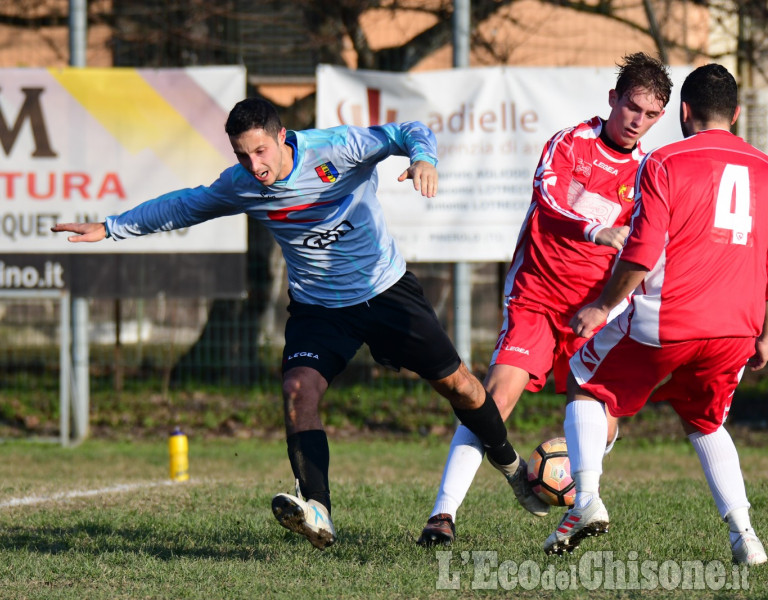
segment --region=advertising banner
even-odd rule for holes
[[[235,159],[223,128],[230,108],[244,96],[246,75],[243,67],[199,67],[161,70],[124,68],[0,69],[0,288],[43,288],[70,287],[74,281],[108,294],[119,288],[126,294],[148,295],[160,289],[170,293],[194,290],[208,294],[238,295],[244,288],[243,256],[247,249],[247,221],[244,215],[213,220],[191,228],[116,242],[108,240],[95,244],[69,244],[64,234],[49,231],[55,222],[103,221],[106,216],[120,213],[138,204],[172,190],[211,184]],[[195,255],[209,254],[219,258],[198,263],[214,272],[197,272]],[[229,274],[223,288],[209,289],[209,283],[218,281],[217,271]],[[193,279],[184,281],[174,274],[182,272]],[[90,272],[82,272],[83,259],[88,261]],[[188,267],[177,270],[182,261]],[[124,280],[113,279],[119,273]]]
[[[491,67],[458,69],[413,73],[386,73],[320,65],[317,70],[317,126],[355,125],[366,126],[395,121],[420,120],[435,132],[438,144],[439,189],[436,198],[424,199],[408,185],[395,181],[408,164],[406,158],[392,157],[379,166],[379,193],[390,229],[407,259],[411,261],[509,261],[514,251],[518,233],[531,199],[533,174],[545,143],[555,132],[595,116],[609,116],[608,95],[616,80],[616,68],[551,67]],[[674,66],[670,71],[675,85],[666,113],[642,140],[641,146],[647,150],[681,138],[678,118],[679,88],[690,68]]]

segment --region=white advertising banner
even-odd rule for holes
[[[597,115],[609,116],[608,94],[616,79],[616,68],[541,67],[495,67],[456,69],[418,73],[386,73],[320,65],[317,70],[317,127],[324,128],[343,124],[365,126],[395,121],[420,120],[435,132],[438,144],[439,191],[434,199],[423,198],[408,184],[397,182],[397,176],[408,166],[407,158],[393,157],[379,165],[379,193],[390,229],[407,260],[427,262],[450,261],[506,261],[512,257],[519,230],[531,200],[532,178],[544,144],[556,131]],[[666,113],[641,142],[645,151],[681,138],[678,114],[680,85],[690,70],[687,66],[671,68],[674,88]]]
[[[235,159],[223,128],[230,108],[245,95],[246,73],[243,67],[201,67],[163,70],[121,68],[1,69],[0,77],[0,254],[61,253],[95,252],[91,244],[67,244],[65,234],[54,234],[49,229],[55,222],[103,221],[106,216],[120,213],[144,201],[173,190],[211,184]],[[192,228],[114,243],[102,242],[97,248],[99,253],[244,253],[247,248],[246,216],[217,219]]]

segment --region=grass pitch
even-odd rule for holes
[[[731,567],[726,527],[719,519],[695,455],[687,442],[651,444],[621,440],[606,462],[602,490],[612,521],[610,534],[583,542],[577,554],[561,558],[544,556],[540,546],[559,521],[560,510],[541,520],[520,509],[500,474],[484,463],[457,519],[458,541],[449,549],[423,549],[414,544],[431,509],[448,445],[446,439],[331,441],[331,478],[338,543],[322,553],[278,525],[270,512],[271,495],[294,487],[283,442],[190,439],[191,482],[169,485],[166,442],[89,442],[75,449],[23,442],[0,444],[0,599],[86,599],[183,598],[212,600],[234,598],[591,598],[768,598],[768,565],[745,570]],[[768,542],[768,456],[763,448],[740,448],[755,529]],[[538,441],[518,445],[526,457]]]

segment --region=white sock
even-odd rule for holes
[[[567,404],[564,427],[572,475],[575,481],[576,493],[575,506],[580,509],[587,505],[593,497],[598,495],[599,481],[602,470],[602,459],[605,451],[608,425],[603,403],[591,400],[576,400]]]
[[[457,510],[463,501],[483,460],[484,454],[482,443],[470,430],[463,425],[459,425],[452,439],[444,471],[431,516],[442,513],[450,514],[455,523]]]
[[[720,516],[729,523],[732,543],[737,538],[740,532],[751,530],[748,512],[749,506],[737,451],[729,433],[722,427],[710,434],[694,433],[688,436],[699,458]]]

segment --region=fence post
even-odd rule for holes
[[[86,298],[75,297],[72,301],[73,351],[74,399],[74,437],[77,442],[82,441],[88,433],[89,397],[89,355],[88,334],[89,312]],[[69,46],[70,54],[69,65],[75,67],[86,67],[87,31],[87,0],[69,0]]]
[[[70,411],[71,401],[70,387],[72,374],[71,363],[71,339],[70,335],[71,327],[70,315],[71,307],[69,292],[63,291],[60,297],[60,342],[59,363],[60,375],[59,379],[60,419],[60,441],[62,446],[67,447],[70,443],[70,423],[71,415]]]
[[[454,265],[454,301],[455,307],[454,342],[460,357],[465,363],[470,371],[472,370],[471,351],[471,264],[464,262],[459,262]],[[453,68],[469,67],[470,47],[469,43],[470,25],[470,0],[454,0],[453,31]]]

